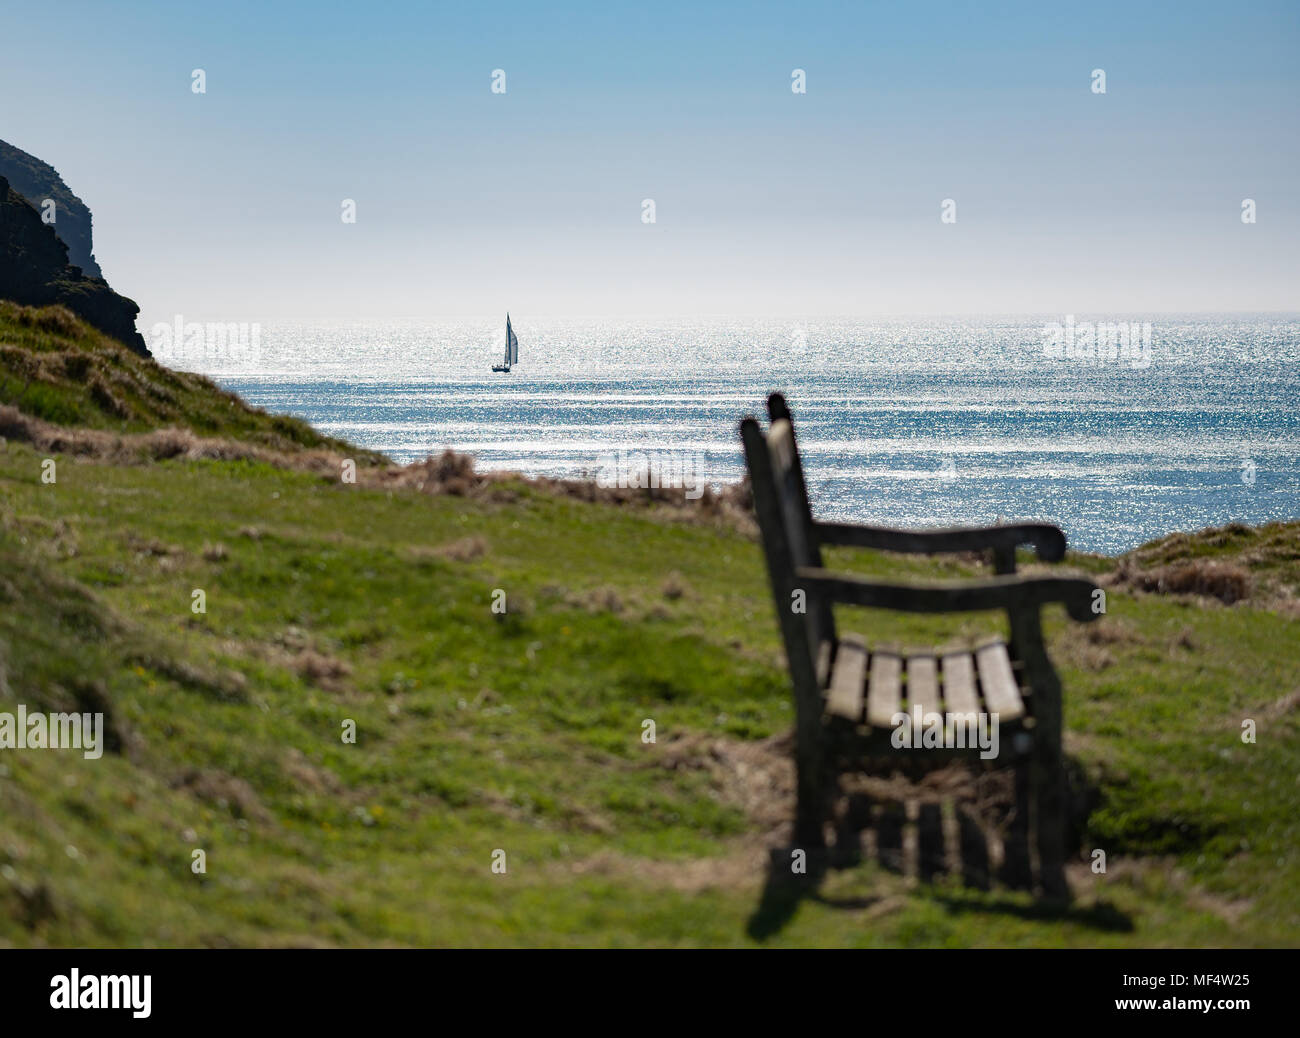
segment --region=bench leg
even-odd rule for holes
[[[1034,754],[1034,783],[1036,788],[1035,823],[1040,870],[1040,880],[1044,895],[1052,900],[1068,900],[1069,891],[1064,872],[1066,804],[1064,774],[1059,747],[1049,745]]]
[[[1030,828],[1032,770],[1029,759],[1020,759],[1013,768],[1014,800],[1003,844],[1003,861],[999,879],[1011,889],[1029,890],[1032,886],[1032,866],[1030,860]]]
[[[796,815],[794,829],[794,845],[807,849],[822,849],[825,845],[824,825],[826,820],[826,809],[829,799],[827,792],[820,754],[811,754],[806,758],[800,758],[797,763]]]
[[[1064,869],[1067,802],[1062,745],[1063,715],[1060,682],[1045,649],[1039,613],[1035,610],[1020,609],[1010,611],[1013,643],[1025,666],[1030,691],[1034,702],[1036,724],[1031,766],[1034,803],[1034,826],[1042,892],[1050,900],[1067,900],[1069,895]]]

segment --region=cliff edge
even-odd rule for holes
[[[68,247],[69,262],[89,278],[103,279],[104,275],[93,255],[92,215],[87,205],[72,191],[53,167],[36,157],[0,139],[0,175],[39,212],[44,207],[48,207],[54,221],[51,225],[57,235]]]
[[[140,308],[133,301],[115,293],[101,277],[87,277],[83,269],[69,261],[69,247],[42,218],[37,208],[4,177],[0,175],[0,297],[31,306],[62,304],[95,327],[118,339],[139,355],[149,356],[149,351],[135,324]]]

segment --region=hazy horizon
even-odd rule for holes
[[[808,4],[794,21],[785,5],[664,5],[638,12],[585,3],[546,12],[513,2],[474,10],[408,4],[358,15],[335,3],[176,10],[161,2],[107,10],[88,3],[54,3],[44,12],[58,28],[59,61],[37,46],[7,56],[0,79],[2,138],[52,164],[94,213],[95,253],[113,287],[141,304],[140,332],[168,320],[363,323],[512,314],[633,318],[1296,312],[1300,307],[1300,202],[1296,199],[1299,12],[1292,4],[1096,6],[1054,13],[1021,3],[994,12],[918,4],[904,9]],[[1257,223],[1241,222],[1242,200],[1255,200]],[[341,222],[343,199],[356,201],[356,224]],[[940,222],[944,199],[956,202],[956,223]],[[204,69],[207,93],[192,92],[192,70]],[[1105,70],[1106,93],[1093,93],[1093,69]],[[505,70],[506,93],[491,92],[495,69]],[[795,69],[804,71],[807,93],[791,92]],[[643,223],[643,200],[655,200],[655,223]]]

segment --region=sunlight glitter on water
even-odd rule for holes
[[[1047,359],[1042,350],[1042,318],[848,320],[747,324],[723,321],[637,323],[591,321],[530,323],[516,314],[522,362],[509,376],[489,373],[501,337],[490,321],[421,326],[265,328],[262,364],[256,371],[195,364],[255,405],[304,417],[324,431],[408,462],[448,447],[474,454],[481,467],[572,477],[597,471],[601,456],[616,450],[676,451],[702,455],[709,481],[725,484],[743,475],[736,423],[744,413],[761,413],[768,390],[785,391],[794,411],[817,510],[825,516],[902,525],[942,525],[1022,518],[1057,521],[1077,548],[1114,553],[1174,530],[1300,516],[1300,319],[1273,315],[1147,316],[1154,328],[1151,368]]]

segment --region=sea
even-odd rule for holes
[[[619,455],[684,465],[718,487],[744,475],[738,423],[745,414],[762,415],[768,392],[782,390],[794,414],[815,512],[823,518],[912,527],[1036,520],[1058,523],[1074,549],[1114,555],[1174,531],[1300,517],[1300,314],[1071,314],[989,317],[800,318],[783,320],[538,318],[516,313],[520,361],[508,375],[489,371],[503,355],[505,319],[324,325],[268,323],[237,348],[209,337],[155,351],[166,364],[203,372],[256,406],[302,417],[319,429],[407,463],[448,448],[473,455],[479,468],[560,477],[600,476]]]

